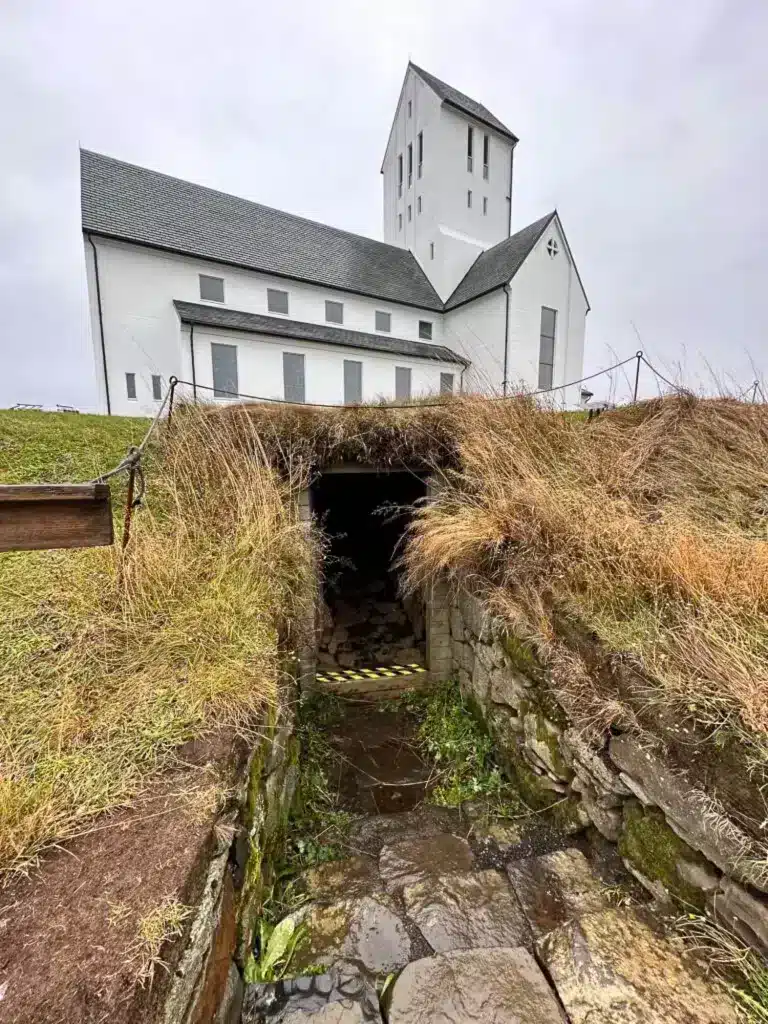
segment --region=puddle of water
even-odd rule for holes
[[[430,768],[418,754],[414,720],[401,709],[381,711],[373,704],[362,701],[355,704],[350,703],[342,721],[331,729],[329,740],[341,757],[335,784],[339,791],[343,808],[353,813],[372,814],[392,813],[410,810],[422,803],[428,791],[431,773]]]

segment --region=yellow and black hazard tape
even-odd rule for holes
[[[349,669],[327,670],[317,671],[316,680],[322,683],[339,683],[352,680],[357,681],[368,679],[396,678],[421,673],[426,673],[427,669],[417,663],[405,665],[395,665]]]

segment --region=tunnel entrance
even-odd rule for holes
[[[395,565],[414,503],[426,495],[426,479],[412,472],[336,471],[325,472],[311,488],[311,509],[327,540],[324,561],[323,599],[320,612],[317,660],[319,670],[347,670],[361,667],[425,665],[425,629],[422,599],[403,599],[399,593],[399,572]]]

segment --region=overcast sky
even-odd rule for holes
[[[671,374],[693,386],[713,387],[709,368],[736,389],[768,370],[768,197],[768,4],[763,0],[479,0],[389,0],[385,3],[291,0],[276,3],[224,0],[136,0],[122,4],[100,0],[1,0],[0,22],[0,407],[22,402],[95,407],[95,382],[88,328],[79,206],[78,145],[377,238],[382,236],[380,163],[408,58],[485,104],[520,137],[515,166],[513,230],[558,207],[593,308],[587,320],[585,373],[600,368],[640,347]]]

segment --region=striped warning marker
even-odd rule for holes
[[[394,678],[428,672],[426,668],[416,663],[405,665],[394,665],[318,671],[316,675],[317,682],[325,683],[336,683],[351,680]]]

